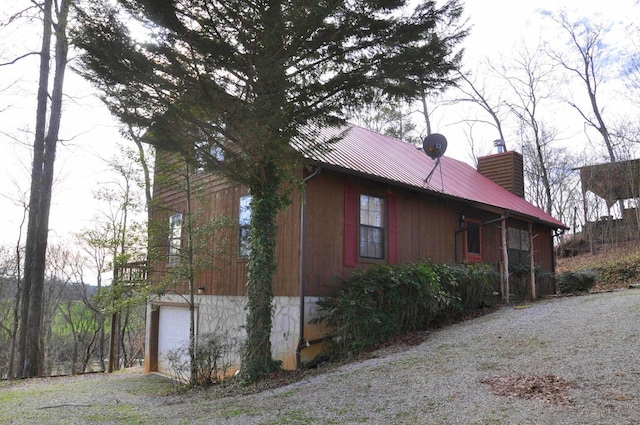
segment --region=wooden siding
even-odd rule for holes
[[[238,256],[238,243],[239,227],[238,222],[240,197],[248,194],[248,190],[242,185],[229,183],[209,173],[199,173],[192,176],[192,184],[195,193],[192,200],[192,208],[195,213],[197,223],[206,223],[216,218],[225,217],[229,219],[230,225],[215,231],[199,254],[206,264],[210,262],[213,266],[198,270],[196,288],[204,287],[205,295],[245,295],[248,270],[248,260]],[[274,280],[274,296],[293,296],[299,294],[300,214],[301,197],[299,191],[294,191],[291,204],[277,215],[278,241],[276,248],[276,260],[278,267]],[[154,198],[153,219],[157,228],[166,230],[160,231],[155,243],[159,255],[152,263],[153,277],[157,283],[167,272],[168,268],[167,261],[168,217],[175,212],[186,213],[186,195],[180,183],[168,184],[166,179],[164,185],[155,187]],[[187,283],[183,282],[180,286],[172,290],[179,293],[187,293]],[[202,241],[195,241],[196,245],[203,245]],[[183,229],[183,245],[185,234]]]
[[[502,153],[478,158],[478,172],[511,192],[519,196],[524,198],[523,156],[514,150]]]
[[[306,237],[304,275],[307,296],[323,296],[331,293],[331,288],[350,276],[354,270],[365,268],[377,262],[356,257],[354,266],[345,265],[344,259],[345,241],[345,189],[355,190],[356,196],[361,193],[393,197],[397,205],[397,263],[403,263],[428,259],[440,263],[465,262],[465,235],[461,227],[461,216],[481,223],[481,242],[482,262],[492,265],[497,271],[502,261],[501,234],[502,221],[499,214],[474,208],[472,205],[427,195],[322,169],[320,174],[307,183]],[[537,262],[546,271],[553,271],[552,233],[550,228],[534,225],[534,233],[540,245]],[[506,225],[528,230],[528,222],[510,217]],[[388,258],[383,263],[388,263]]]
[[[482,262],[490,264],[498,269],[502,259],[500,214],[496,212],[481,210],[469,203],[465,203],[323,169],[319,174],[307,182],[306,226],[303,276],[306,296],[321,296],[331,294],[333,286],[350,277],[354,270],[365,268],[375,263],[394,262],[394,255],[388,249],[394,249],[398,264],[427,259],[440,263],[465,262],[465,233],[461,227],[462,216],[481,223]],[[218,216],[230,217],[233,225],[217,232],[209,243],[209,252],[213,257],[214,268],[201,270],[196,287],[203,287],[206,295],[246,295],[247,259],[238,257],[238,213],[240,197],[249,193],[243,186],[230,184],[207,173],[194,175],[194,183],[201,187],[194,202],[194,209],[202,215],[198,218],[204,222]],[[387,223],[387,231],[396,232],[396,247],[386,236],[385,260],[362,259],[356,253],[354,262],[345,262],[345,190],[348,186],[354,189],[356,198],[363,193],[392,200],[396,210],[388,219],[396,218],[395,225]],[[301,194],[294,190],[293,203],[278,215],[277,221],[279,228],[276,258],[278,269],[275,277],[274,292],[275,296],[298,296],[300,283]],[[168,218],[172,213],[185,211],[185,194],[179,190],[179,184],[156,187],[153,217],[168,230]],[[554,264],[551,228],[539,225],[534,225],[534,253],[536,261],[545,271],[554,271]],[[163,234],[156,241],[162,255],[152,264],[153,278],[157,281],[167,272],[166,256],[167,235]],[[511,217],[506,225],[526,230],[530,223]],[[187,292],[184,283],[177,291]],[[219,244],[226,239],[227,245]]]

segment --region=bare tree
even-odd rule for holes
[[[637,156],[640,148],[640,124],[638,121],[637,116],[640,111],[640,27],[630,27],[628,33],[632,38],[630,51],[622,71],[626,89],[622,95],[636,108],[632,116],[616,126],[615,131],[615,138],[623,142],[623,146],[627,158],[633,158]]]
[[[231,225],[231,219],[225,216],[207,217],[205,208],[200,207],[206,202],[201,172],[197,163],[185,155],[173,154],[171,159],[155,165],[162,168],[162,186],[169,185],[185,194],[185,199],[179,210],[169,209],[162,205],[156,205],[159,211],[165,209],[174,217],[179,216],[178,222],[172,222],[168,229],[164,220],[155,220],[150,227],[152,232],[150,239],[170,241],[167,251],[153,252],[150,261],[157,261],[159,256],[163,257],[162,261],[166,261],[168,253],[171,265],[166,271],[157,289],[161,293],[167,290],[171,291],[181,286],[186,287],[186,291],[176,291],[185,301],[189,307],[190,315],[189,340],[187,351],[189,358],[189,375],[184,377],[188,379],[191,386],[198,384],[204,377],[200,376],[201,368],[199,368],[196,355],[199,336],[196,332],[196,284],[202,272],[213,270],[215,262],[219,260],[219,256],[224,253],[228,254],[227,237],[222,236],[220,230]]]
[[[152,170],[150,158],[153,158],[154,150],[153,146],[149,145],[143,146],[143,131],[130,124],[128,124],[126,131],[123,131],[123,135],[135,143],[137,150],[137,156],[135,160],[140,166],[142,170],[143,185],[145,196],[145,206],[147,213],[147,223],[150,223],[152,219]]]
[[[95,254],[101,256],[106,254],[112,274],[112,285],[104,290],[112,317],[108,371],[112,371],[127,363],[127,357],[130,353],[124,343],[132,305],[128,291],[123,292],[119,286],[119,270],[129,262],[146,260],[147,239],[145,230],[146,224],[144,220],[139,220],[137,216],[142,212],[146,205],[140,201],[139,191],[146,187],[146,180],[141,181],[136,155],[131,151],[124,148],[122,157],[114,158],[109,161],[109,167],[117,174],[117,179],[107,183],[94,194],[99,199],[105,201],[107,207],[98,221],[101,226],[86,234],[88,244]],[[104,248],[108,253],[96,251]],[[123,301],[122,296],[128,299]]]
[[[98,292],[102,291],[103,285],[103,276],[110,270],[109,243],[110,233],[108,228],[97,223],[95,228],[82,230],[76,237],[82,250],[91,262],[96,273],[96,284]],[[103,371],[107,370],[105,362],[105,316],[100,307],[87,299],[82,301],[96,309],[96,319],[99,325],[98,334],[98,360]]]
[[[354,113],[353,117],[357,123],[378,133],[388,135],[412,144],[419,144],[421,138],[417,131],[417,126],[411,119],[412,112],[403,107],[403,103],[389,103],[389,104],[377,107],[368,106]]]
[[[573,223],[574,232],[577,227],[577,217],[574,213],[576,208],[582,210],[579,186],[580,182],[574,169],[576,165],[576,153],[571,151],[564,147],[551,147],[547,144],[541,144],[541,154],[544,159],[544,166],[549,185],[550,193],[544,185],[539,184],[542,174],[540,163],[537,159],[539,153],[533,143],[523,145],[525,183],[525,192],[527,200],[544,209],[549,195],[553,201],[552,209],[548,212],[564,223]],[[546,139],[544,131],[541,138]]]
[[[485,113],[489,115],[489,119],[482,118],[472,120],[479,123],[487,124],[495,128],[500,138],[506,142],[506,139],[503,127],[503,123],[506,113],[503,95],[500,91],[487,89],[486,82],[477,82],[472,75],[459,72],[460,79],[464,82],[458,87],[461,94],[455,101],[459,103],[471,103],[480,107]]]
[[[68,286],[71,278],[70,267],[71,254],[67,247],[60,245],[48,245],[47,250],[47,259],[45,271],[42,312],[42,321],[41,344],[43,353],[42,364],[43,368],[42,373],[46,375],[66,373],[61,364],[60,359],[68,355],[69,341],[54,331],[53,325],[58,313],[60,304],[66,296]]]
[[[1,246],[0,249],[0,378],[14,378],[15,347],[18,321],[18,307],[21,286],[19,273],[20,273],[19,257],[16,256],[16,252],[10,247]],[[21,255],[19,250],[16,251]]]
[[[15,370],[18,330],[20,318],[20,302],[22,294],[23,273],[22,264],[24,253],[24,247],[22,241],[24,225],[25,225],[28,213],[28,203],[26,194],[21,191],[18,184],[14,182],[18,195],[14,198],[4,195],[13,203],[21,208],[22,212],[22,216],[18,226],[17,239],[13,249],[13,254],[10,268],[7,267],[6,262],[9,257],[3,256],[3,264],[6,264],[2,268],[3,276],[15,282],[15,290],[11,310],[12,314],[3,318],[3,322],[7,328],[9,333],[9,340],[8,342],[9,352],[7,371],[7,377],[11,378],[15,377]]]
[[[25,252],[24,283],[21,302],[21,318],[18,349],[19,354],[18,375],[24,377],[36,376],[43,372],[42,327],[45,265],[49,218],[55,158],[62,113],[63,86],[68,54],[67,23],[69,8],[69,0],[44,0],[41,8],[43,27],[42,45],[40,52],[40,65],[37,101],[36,121],[31,179],[31,188],[29,204],[29,214]],[[51,94],[49,89],[51,50],[51,43],[55,39],[55,68],[53,72],[53,84]]]
[[[483,155],[483,152],[479,152],[480,146],[476,141],[475,133],[479,127],[489,127],[494,129],[497,133],[497,138],[503,141],[507,146],[507,139],[505,135],[505,122],[508,116],[509,111],[504,99],[504,94],[502,90],[498,90],[494,88],[489,88],[486,80],[479,81],[471,73],[459,72],[460,81],[453,99],[451,101],[452,104],[470,104],[478,106],[482,115],[479,116],[469,110],[469,114],[461,124],[468,126],[466,132],[471,154],[471,158],[477,167],[478,157]],[[491,70],[491,65],[487,61],[487,68]]]
[[[604,25],[584,19],[571,21],[565,12],[558,15],[549,15],[553,21],[557,23],[568,37],[569,53],[549,49],[548,53],[553,60],[581,82],[588,97],[588,106],[582,105],[572,99],[568,99],[568,104],[579,113],[587,126],[596,130],[601,137],[611,163],[617,162],[618,155],[612,134],[604,117],[604,108],[600,103],[599,89],[604,80],[607,73],[606,66],[610,63],[612,47],[605,44],[603,38]],[[624,209],[624,200],[619,200],[620,213],[622,214]]]
[[[536,188],[532,192],[536,194],[535,198],[536,204],[550,214],[554,209],[554,201],[548,167],[549,156],[553,154],[553,149],[548,146],[554,141],[556,134],[555,130],[549,125],[545,125],[541,113],[545,103],[550,100],[554,91],[553,82],[553,65],[543,61],[540,46],[531,51],[523,42],[519,49],[515,51],[511,64],[503,65],[498,69],[493,68],[510,87],[513,96],[505,102],[518,121],[520,138],[523,145],[523,154],[527,154],[528,168],[531,172],[528,179],[529,185],[541,185],[540,189]],[[525,149],[525,145],[531,145],[531,149]]]

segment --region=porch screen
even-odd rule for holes
[[[530,233],[526,230],[512,228],[508,228],[508,247],[509,263],[514,265],[519,264],[529,264],[530,260],[529,258],[530,252]]]

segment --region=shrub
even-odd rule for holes
[[[591,270],[581,270],[577,271],[569,271],[561,273],[557,276],[558,285],[561,293],[566,293],[587,292],[595,285],[596,279],[596,273]]]
[[[471,264],[467,265],[455,264],[445,264],[436,266],[441,280],[442,287],[448,294],[452,295],[455,301],[445,310],[449,319],[482,306],[486,296],[491,294],[495,283],[499,281],[499,275],[493,268],[486,264]]]
[[[206,333],[199,335],[195,353],[198,382],[201,385],[209,385],[219,383],[225,378],[225,374],[229,369],[231,365],[230,355],[237,350],[237,343],[226,333]]]
[[[334,296],[324,298],[319,301],[320,317],[313,322],[324,322],[330,330],[331,354],[336,357],[347,357],[357,353],[364,349],[401,334],[425,328],[444,317],[450,317],[471,306],[476,307],[480,302],[494,272],[487,266],[478,266],[438,265],[427,262],[420,262],[397,266],[375,265],[364,270],[354,272],[351,278],[341,284]]]
[[[236,344],[232,338],[226,333],[221,334],[213,332],[198,335],[194,354],[195,362],[195,382],[191,382],[191,374],[189,350],[189,343],[169,351],[165,354],[169,364],[171,376],[178,386],[193,386],[198,385],[203,386],[207,386],[221,382],[224,378],[231,364],[230,360],[230,356],[236,349]]]

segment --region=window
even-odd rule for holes
[[[195,136],[198,140],[194,143],[194,152],[197,165],[197,172],[202,172],[205,170],[211,170],[215,168],[217,164],[225,160],[224,150],[226,141],[225,130],[226,128],[225,123],[218,119],[214,119],[200,125]]]
[[[386,209],[385,200],[382,198],[361,194],[360,199],[359,244],[360,256],[364,258],[381,259],[385,259],[385,243]]]
[[[180,257],[182,225],[182,213],[177,213],[169,216],[169,227],[168,250],[168,264],[180,264]]]
[[[480,222],[475,220],[467,220],[466,223],[467,230],[466,232],[466,261],[472,263],[482,262],[481,241],[481,231]]]
[[[195,143],[196,168],[196,172],[199,173],[204,172],[208,168],[215,164],[213,160],[217,162],[224,162],[224,151],[223,147],[215,145],[213,146],[208,146],[208,142],[201,141]]]
[[[215,159],[219,162],[223,162],[224,160],[224,149],[220,146],[212,146],[210,149],[210,153],[211,157]]]
[[[251,251],[249,244],[251,215],[251,205],[252,195],[247,195],[240,198],[239,209],[239,250],[238,252],[240,257],[247,257],[250,255]]]

